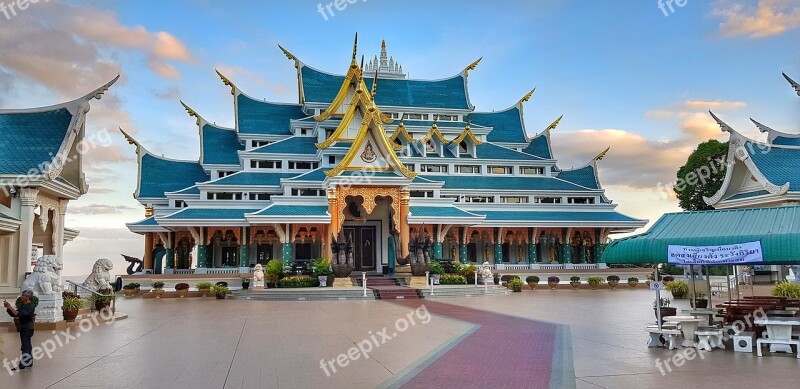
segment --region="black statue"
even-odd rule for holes
[[[336,277],[348,277],[354,268],[352,252],[353,252],[352,235],[349,240],[345,238],[344,233],[340,231],[338,238],[334,236],[332,239],[331,247],[333,252],[333,258],[332,269]]]
[[[130,263],[127,269],[127,275],[131,275],[142,272],[143,266],[143,261],[137,258],[128,256],[123,254],[121,254],[125,260]],[[139,267],[133,268],[138,265]]]

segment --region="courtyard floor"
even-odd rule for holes
[[[641,289],[559,291],[539,290],[500,296],[434,300],[273,302],[240,300],[119,298],[118,308],[130,317],[109,325],[101,324],[82,333],[77,327],[70,332],[75,337],[52,353],[52,357],[35,361],[35,368],[11,375],[2,367],[0,388],[148,388],[171,387],[213,388],[444,387],[641,388],[665,385],[691,387],[751,387],[759,385],[794,387],[799,361],[794,355],[765,353],[764,357],[718,349],[679,367],[655,364],[683,351],[646,348],[644,327],[654,321],[651,291]],[[0,348],[3,358],[17,358],[19,343],[15,333],[1,332],[4,343]],[[33,344],[40,345],[57,336],[48,331],[38,331]],[[679,309],[688,306],[686,300],[676,302]]]

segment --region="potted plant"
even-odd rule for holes
[[[326,258],[320,258],[312,262],[312,275],[317,278],[320,285],[320,287],[332,287],[334,279],[329,260]]]
[[[683,281],[675,281],[667,282],[665,279],[665,288],[672,293],[673,298],[677,299],[681,299],[685,298],[688,293],[689,289],[688,284]]]
[[[80,309],[84,308],[84,301],[78,294],[70,292],[62,292],[63,303],[62,308],[64,318],[66,322],[74,322],[78,314]]]
[[[139,293],[140,289],[140,284],[138,283],[133,282],[123,286],[123,293],[126,297],[130,297],[134,296]]]
[[[663,323],[663,318],[667,316],[676,316],[677,312],[677,308],[669,306],[671,302],[668,298],[661,298],[661,307],[660,312]],[[653,303],[654,312],[658,319],[657,304],[658,300],[655,300]]]
[[[493,276],[493,281],[495,285],[500,285],[500,277],[499,273],[494,273]]]
[[[183,298],[188,295],[189,289],[189,284],[187,283],[180,283],[176,284],[175,289],[180,298]]]
[[[771,291],[771,296],[781,297],[785,297],[789,299],[796,299],[800,298],[800,284],[791,283],[785,280],[775,285]]]
[[[570,284],[574,290],[576,290],[580,287],[581,283],[580,278],[579,276],[573,276],[571,277],[570,278]]]
[[[637,286],[639,282],[639,279],[635,277],[629,277],[627,281],[628,285],[632,288],[638,287]],[[649,286],[649,282],[648,280],[648,284]]]
[[[534,290],[540,281],[539,277],[535,275],[531,275],[526,277],[526,282],[531,289]]]
[[[616,275],[611,275],[606,278],[606,280],[613,291],[614,290],[615,290],[618,285],[620,281],[620,277]]]
[[[666,284],[675,281],[675,279],[673,276],[667,275],[662,277],[662,281]]]
[[[655,280],[655,276],[654,273],[651,272],[647,277],[646,281],[646,285],[647,285],[649,289],[651,281],[653,281]]]
[[[433,285],[437,285],[440,284],[440,279],[442,274],[444,274],[444,270],[441,264],[437,261],[432,261],[429,266],[429,272],[431,276]]]
[[[164,282],[158,281],[154,281],[151,285],[153,289],[152,293],[154,294],[157,299],[161,298],[164,292],[163,287],[164,289]]]
[[[249,289],[250,284],[251,280],[249,277],[242,277],[241,280],[242,285],[242,289],[245,290]]]
[[[694,299],[690,299],[690,304],[693,308],[700,309],[704,309],[708,308],[708,301],[705,297],[707,296],[702,292],[697,291],[695,295],[694,294]]]
[[[210,294],[213,284],[210,282],[200,282],[196,284],[196,286],[202,297],[205,297]]]
[[[560,278],[556,276],[549,276],[547,282],[551,290],[555,290],[557,286],[558,286],[560,282]]]
[[[111,302],[115,300],[112,289],[101,289],[97,291],[97,294],[93,293],[90,297],[89,300],[94,306],[97,311],[100,311],[110,306]]]
[[[283,277],[284,271],[284,267],[282,261],[277,259],[273,259],[268,262],[265,268],[266,288],[276,288],[278,280]]]
[[[516,277],[516,278],[511,279],[508,283],[513,292],[521,292],[522,288],[521,290],[523,284],[520,278]]]
[[[596,290],[599,285],[603,282],[603,278],[596,276],[592,276],[587,279],[587,283],[588,283],[592,290]]]
[[[225,299],[226,295],[229,293],[229,289],[227,286],[218,284],[213,287],[212,286],[212,290],[215,295],[217,299]]]

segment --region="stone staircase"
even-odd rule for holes
[[[418,299],[422,297],[417,289],[404,286],[401,285],[401,280],[397,278],[377,276],[367,277],[367,288],[372,290],[376,299],[384,300],[395,299]],[[362,279],[358,278],[357,283],[362,286]]]
[[[464,285],[436,285],[432,296],[430,288],[419,289],[422,298],[457,298],[472,297],[495,296],[502,296],[507,295],[511,292],[507,288],[500,286],[490,286],[484,289],[484,286]]]
[[[308,301],[331,300],[374,300],[375,296],[373,292],[368,289],[366,298],[363,295],[363,289],[359,288],[340,288],[327,287],[323,288],[303,288],[271,289],[260,289],[236,290],[232,291],[228,298],[247,300],[276,301]]]

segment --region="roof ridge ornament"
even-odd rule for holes
[[[298,68],[300,67],[301,61],[294,55],[286,49],[279,44],[278,45],[278,46],[283,53],[287,58],[287,59],[291,60],[295,62],[295,67]]]
[[[358,40],[358,33],[356,32],[353,46],[352,57],[352,64],[355,65],[356,65],[357,52]]]
[[[708,112],[717,123],[720,127],[723,132],[735,133],[739,133],[723,121],[718,117],[710,110]]]
[[[529,101],[530,98],[532,97],[536,90],[536,88],[535,86],[532,90],[525,95],[518,101],[517,105],[521,107],[523,103]]]
[[[196,119],[196,123],[199,127],[203,119],[202,118],[196,111],[191,108],[181,100],[180,101],[181,105],[182,105],[189,115],[191,117],[195,117]]]
[[[552,130],[556,129],[563,117],[563,113],[562,115],[549,125],[544,131],[545,135],[549,137]]]
[[[592,161],[596,166],[596,163],[604,158],[610,149],[610,146],[600,153],[595,157],[594,157]]]
[[[231,87],[231,94],[235,96],[235,93],[237,88],[233,82],[225,76],[217,69],[215,67],[215,70],[216,74],[220,77],[223,82],[224,85]]]
[[[139,154],[140,156],[141,151],[144,150],[146,151],[142,145],[137,141],[129,134],[120,127],[119,128],[120,132],[122,133],[128,143],[132,145],[135,145],[136,149],[135,151],[138,157]]]
[[[797,93],[799,97],[800,95],[800,84],[799,84],[788,76],[785,72],[781,72],[784,77],[790,84],[794,89]]]
[[[475,61],[473,62],[464,69],[463,72],[465,78],[468,77],[468,72],[475,69],[482,59],[482,56]]]
[[[750,121],[758,128],[760,132],[765,133],[778,132],[773,129],[757,121],[750,117]]]

